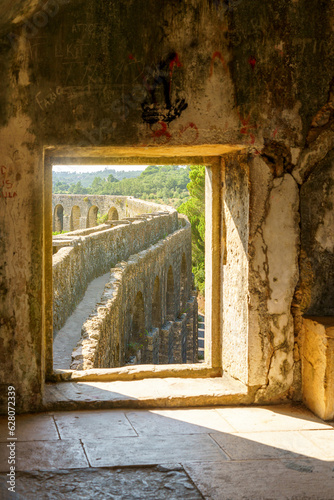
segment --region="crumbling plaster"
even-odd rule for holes
[[[250,281],[250,306],[252,327],[257,331],[258,338],[254,338],[250,332],[250,336],[255,344],[250,351],[251,356],[257,357],[256,363],[252,359],[255,370],[250,372],[250,383],[261,384],[256,397],[259,401],[271,395],[282,395],[290,389],[293,379],[293,357],[294,341],[293,318],[291,312],[291,306],[299,274],[298,264],[299,246],[299,194],[298,187],[291,174],[285,174],[282,177],[271,179],[264,200],[261,222],[257,227],[250,242],[251,248],[250,253],[254,252],[254,260],[250,259],[251,272]],[[261,343],[261,349],[256,349],[256,344]],[[253,182],[256,183],[256,173],[252,171],[255,177]],[[262,161],[258,160],[257,165]]]

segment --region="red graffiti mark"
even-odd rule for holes
[[[276,138],[276,136],[278,133],[278,128],[276,128],[273,133],[273,138]]]
[[[255,66],[257,62],[257,61],[254,56],[251,56],[248,61],[252,69],[253,71]]]
[[[253,130],[257,129],[257,124],[251,124],[250,121],[250,115],[248,115],[247,119],[242,117],[238,110],[237,109],[237,113],[241,122],[242,127],[240,129],[240,133],[244,135],[249,136],[250,140],[249,143],[254,145],[255,141],[255,137],[251,130]]]
[[[13,183],[10,180],[6,179],[8,180],[4,180],[0,181],[0,188],[12,189],[11,188],[13,187]]]
[[[172,79],[172,75],[174,68],[175,64],[177,67],[181,67],[182,66],[182,62],[181,64],[179,57],[177,53],[176,52],[174,58],[170,61],[169,66],[170,72],[170,76]]]
[[[196,142],[198,138],[199,134],[198,128],[195,123],[191,122],[188,123],[188,124],[183,127],[180,128],[179,133],[180,136],[184,134],[188,129],[194,129],[196,133],[195,137],[192,142]]]
[[[221,62],[226,72],[228,72],[228,68],[226,63],[221,53],[222,52],[217,51],[215,52],[214,52],[211,59],[210,72],[210,77],[212,76],[213,72],[214,62],[217,57]]]
[[[14,193],[8,192],[1,192],[0,190],[0,198],[14,198],[18,195],[17,194],[15,191]]]
[[[169,132],[167,128],[167,124],[161,121],[156,125],[160,125],[160,128],[156,130],[152,130],[151,136],[154,140],[154,142],[161,138],[165,138],[165,142],[159,142],[160,145],[168,143],[173,137],[173,134]],[[187,130],[193,131],[195,133],[195,137],[193,139],[189,144],[195,143],[199,136],[199,132],[198,128],[195,123],[190,122],[184,126],[180,127],[178,134],[179,137],[183,135]],[[147,147],[148,145],[147,143],[143,143],[140,147]]]
[[[0,198],[14,198],[17,196],[17,192],[13,192],[11,191],[14,185],[14,184],[10,179],[6,178],[7,176],[7,169],[8,168],[3,165],[1,166],[0,167],[0,173],[2,177],[0,181]]]
[[[167,124],[161,121],[157,123],[162,127],[160,129],[152,131],[151,137],[153,137],[155,141],[157,138],[164,137],[162,136],[166,137],[166,142],[167,142],[173,137],[167,129]]]

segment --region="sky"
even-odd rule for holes
[[[53,165],[53,172],[93,172],[102,171],[106,169],[113,169],[117,171],[142,171],[146,169],[147,165]]]

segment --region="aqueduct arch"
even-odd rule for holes
[[[115,207],[111,207],[108,212],[108,220],[119,220],[119,215],[117,209]]]
[[[161,300],[160,285],[160,281],[158,276],[156,276],[153,287],[152,298],[152,326],[155,327],[160,327],[161,325]]]
[[[53,219],[55,216],[55,209],[57,205],[63,206],[63,214],[62,218],[63,222],[63,229],[65,232],[93,227],[96,225],[94,212],[97,210],[93,207],[97,207],[100,214],[106,216],[107,220],[115,221],[147,212],[145,202],[131,197],[121,196],[97,195],[75,195],[53,194],[52,200]],[[92,227],[90,224],[94,224]]]
[[[63,225],[64,210],[62,205],[58,204],[54,209],[53,228],[54,231],[59,232],[63,230],[64,224]]]
[[[169,266],[167,275],[166,286],[166,319],[171,321],[174,320],[175,316],[175,292],[174,275],[173,271],[172,266]]]
[[[182,257],[181,269],[180,276],[180,302],[181,314],[183,310],[184,310],[186,301],[187,301],[187,266],[185,254],[183,254]]]
[[[95,204],[94,206],[90,207],[88,212],[87,219],[87,228],[89,228],[97,226],[97,222],[98,208]]]

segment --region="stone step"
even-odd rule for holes
[[[92,409],[127,408],[155,408],[159,407],[233,405],[250,403],[251,399],[247,392],[247,387],[240,382],[225,375],[223,377],[203,378],[149,378],[142,380],[104,382],[98,381],[98,377],[93,381],[80,381],[79,385],[72,381],[46,384],[43,406],[44,411],[60,411]],[[127,367],[127,371],[137,372],[135,367]],[[100,370],[101,373],[108,370]]]

